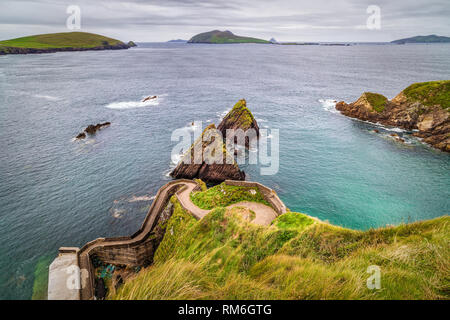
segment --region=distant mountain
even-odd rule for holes
[[[255,38],[238,36],[229,31],[223,31],[216,30],[212,31],[199,34],[191,38],[187,43],[205,43],[220,44],[243,43],[259,43],[270,44],[270,42],[265,40]]]
[[[127,49],[135,45],[131,40],[127,45],[121,41],[96,34],[81,32],[69,32],[65,33],[43,34],[24,37],[8,40],[0,41],[0,55],[9,54],[49,53],[63,51],[75,51],[98,50],[104,50]]]
[[[441,36],[433,35],[429,35],[427,36],[418,36],[407,38],[397,40],[390,42],[393,43],[397,44],[414,43],[449,43],[450,41],[450,37]]]
[[[177,39],[168,41],[170,43],[184,43],[188,42],[188,40]]]

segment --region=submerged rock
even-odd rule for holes
[[[424,139],[423,141],[442,151],[450,152],[450,80],[444,81],[436,81],[413,84],[401,92],[393,99],[389,101],[387,98],[381,95],[372,93],[365,93],[355,102],[348,104],[342,101],[336,104],[336,109],[345,115],[363,120],[401,128],[408,130],[419,130],[413,135]]]
[[[197,178],[207,182],[214,183],[222,182],[228,179],[235,180],[245,180],[245,173],[239,169],[239,167],[235,161],[233,156],[228,153],[219,133],[214,124],[211,124],[204,130],[202,134],[194,143],[189,150],[183,157],[177,166],[170,174],[173,178],[178,179],[184,178],[189,179],[193,179]]]
[[[92,135],[96,133],[96,132],[104,127],[111,125],[111,123],[110,122],[107,122],[103,123],[99,123],[95,125],[89,125],[89,126],[85,128],[84,132],[79,133],[76,138],[77,139],[82,139],[86,138],[86,133]]]

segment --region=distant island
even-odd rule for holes
[[[173,43],[187,43],[188,41],[189,40],[175,39],[174,40],[170,40],[166,42]]]
[[[229,31],[223,31],[215,30],[213,31],[207,32],[196,35],[189,40],[188,43],[200,43],[221,44],[244,43],[253,43],[270,44],[271,42],[264,40],[255,38],[239,36],[235,35]]]
[[[392,41],[391,43],[397,44],[416,43],[450,43],[450,37],[441,36],[435,35],[429,35],[427,36],[418,36],[407,38]]]
[[[98,50],[108,50],[127,49],[131,47],[136,47],[135,43],[131,41],[126,44],[121,41],[96,34],[81,32],[71,32],[67,33],[60,33],[36,35],[18,38],[4,41],[0,41],[0,55],[11,54],[23,54],[44,53],[48,53],[64,51],[75,51]]]

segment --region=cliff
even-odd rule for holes
[[[217,128],[222,134],[225,140],[226,138],[226,130],[231,129],[238,130],[236,129],[241,129],[245,132],[250,129],[254,129],[258,138],[259,136],[259,127],[252,113],[247,107],[245,99],[241,99],[236,103],[232,109],[223,119]],[[249,137],[245,137],[245,145],[248,149],[249,145]]]
[[[227,152],[223,141],[220,142],[215,140],[216,127],[213,123],[204,130],[202,134],[193,144],[188,152],[183,157],[180,162],[170,174],[173,178],[178,179],[184,178],[188,179],[192,179],[196,178],[201,179],[207,182],[214,183],[221,182],[228,179],[231,180],[245,180],[245,173],[240,170],[232,155]],[[213,163],[216,158],[222,159],[222,163]],[[201,150],[200,159],[195,153],[196,150]],[[219,156],[215,153],[218,149],[221,153]]]
[[[450,80],[436,81],[413,84],[401,92],[393,99],[389,101],[387,98],[379,94],[366,92],[355,102],[348,104],[342,101],[337,103],[336,108],[343,114],[347,116],[385,125],[393,126],[408,130],[418,130],[413,134],[434,147],[446,152],[450,152]]]
[[[127,49],[136,45],[132,42],[126,44],[121,41],[96,34],[80,32],[71,32],[67,33],[44,34],[25,37],[2,41],[0,41],[0,55],[13,54],[24,54],[49,53],[67,51],[107,50]]]
[[[220,44],[243,43],[257,43],[270,44],[270,42],[265,40],[255,38],[238,36],[229,31],[224,31],[214,30],[212,31],[198,34],[191,38],[187,43],[201,43]]]

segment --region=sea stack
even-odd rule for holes
[[[347,116],[385,125],[397,127],[408,130],[415,131],[414,135],[420,138],[425,142],[436,148],[446,152],[450,152],[450,80],[436,81],[412,84],[401,92],[394,98],[390,100],[380,94],[366,92],[355,102],[348,104],[342,101],[336,104],[336,109]]]
[[[222,134],[225,140],[226,138],[226,129],[232,129],[236,130],[241,129],[245,132],[250,129],[254,130],[256,134],[256,138],[259,138],[259,127],[254,117],[251,112],[247,107],[245,99],[241,99],[236,103],[232,109],[223,119],[217,128]],[[249,138],[250,137],[246,136],[245,141],[245,147],[249,149]]]
[[[228,180],[245,180],[245,173],[239,169],[239,167],[235,161],[234,156],[229,154],[226,149],[224,142],[219,139],[218,131],[213,123],[204,129],[202,134],[194,143],[189,150],[183,157],[176,167],[170,174],[173,178],[178,179],[184,178],[189,179],[197,178],[210,183],[219,183]],[[222,161],[216,161],[220,159]]]

